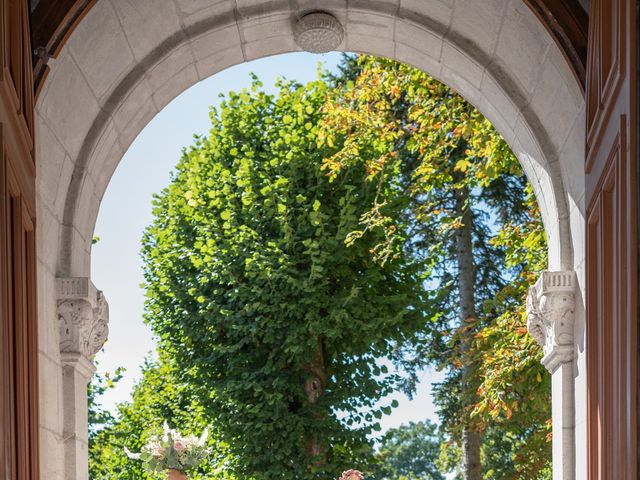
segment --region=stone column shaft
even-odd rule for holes
[[[108,334],[108,306],[101,292],[95,288],[88,278],[58,278],[57,283],[58,305],[58,323],[60,338],[60,351],[63,374],[63,427],[65,466],[65,480],[88,480],[88,408],[87,387],[95,369],[92,359],[105,342]]]
[[[81,405],[87,405],[87,385],[95,371],[93,363],[81,354],[73,353],[62,353],[63,373],[63,417],[64,421],[63,428],[66,478],[81,479],[88,478],[88,408]],[[87,472],[84,476],[82,472]]]
[[[544,272],[536,284],[530,289],[527,301],[527,326],[530,333],[543,348],[544,354],[542,362],[552,376],[553,472],[553,480],[575,480],[575,397],[574,374],[575,352],[574,327],[575,295],[575,272]]]

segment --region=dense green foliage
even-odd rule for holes
[[[145,233],[143,253],[148,294],[147,319],[159,339],[160,360],[148,364],[130,402],[120,405],[117,418],[92,436],[91,458],[92,478],[146,478],[139,467],[126,459],[122,446],[137,452],[150,433],[167,419],[172,426],[199,434],[205,426],[214,426],[210,442],[218,454],[202,471],[202,478],[335,478],[340,471],[353,466],[369,472],[377,479],[442,479],[434,463],[450,471],[459,470],[463,433],[472,432],[481,437],[484,478],[493,480],[549,478],[549,377],[539,363],[540,349],[526,333],[523,307],[526,290],[546,263],[545,239],[534,198],[513,154],[487,120],[457,94],[421,72],[393,61],[348,57],[338,75],[306,85],[281,82],[277,96],[266,95],[256,78],[252,90],[228,94],[218,110],[211,109],[212,132],[185,151],[169,186],[154,201],[154,223]],[[447,380],[436,389],[442,432],[425,422],[389,431],[375,455],[368,434],[379,427],[376,420],[391,412],[392,405],[377,402],[398,387],[412,394],[419,371],[429,363],[447,371]],[[463,282],[460,249],[468,234],[471,281]],[[384,366],[394,361],[401,372],[389,372]],[[471,287],[471,305],[459,301]]]
[[[118,382],[123,378],[124,373],[124,369],[120,368],[113,373],[96,374],[88,386],[87,396],[88,400],[88,411],[89,439],[90,445],[92,440],[102,429],[113,424],[116,420],[113,413],[101,406],[100,402],[101,397],[109,390],[115,387]]]
[[[366,182],[362,166],[344,170],[330,183],[321,170],[323,160],[340,148],[339,137],[318,147],[317,131],[328,88],[323,80],[304,85],[282,82],[277,96],[266,95],[256,79],[250,92],[230,93],[218,110],[211,109],[212,130],[183,155],[170,186],[155,199],[154,222],[144,237],[143,254],[148,297],[146,318],[160,339],[160,346],[182,365],[185,380],[197,389],[207,414],[220,428],[238,462],[238,475],[265,478],[315,478],[318,474],[334,476],[370,449],[366,435],[378,427],[374,420],[392,408],[375,403],[393,390],[396,379],[378,361],[391,358],[396,344],[401,343],[423,325],[422,286],[417,270],[399,242],[391,260],[383,264],[372,261],[370,251],[384,240],[385,231],[370,229],[351,249],[344,246],[348,235],[358,228],[361,216],[373,209],[380,194],[390,199],[385,207],[391,214],[405,207],[405,198],[396,195],[392,176],[387,184]],[[402,223],[396,224],[397,233],[403,235]]]
[[[438,460],[442,438],[438,435],[438,426],[428,420],[421,422],[414,422],[395,428],[389,429],[381,439],[376,456],[380,466],[373,473],[374,480],[445,480],[445,476],[438,470]]]

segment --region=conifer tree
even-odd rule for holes
[[[335,135],[345,136],[342,149],[324,162],[329,176],[356,165],[365,165],[368,181],[387,183],[390,176],[396,178],[395,184],[411,201],[399,217],[410,226],[408,249],[424,263],[426,284],[430,290],[433,316],[411,343],[399,348],[396,359],[410,373],[434,363],[448,374],[446,380],[435,389],[443,428],[461,445],[464,480],[482,480],[482,435],[490,428],[503,428],[505,435],[518,431],[510,450],[504,450],[503,463],[508,463],[524,444],[531,443],[531,457],[546,465],[549,457],[548,441],[549,391],[548,375],[537,362],[541,351],[525,332],[522,309],[526,287],[546,261],[544,235],[531,190],[514,155],[494,128],[472,105],[446,86],[417,69],[392,61],[363,56],[357,59],[347,57],[339,74],[330,78],[337,87],[327,105],[321,141],[332,142]],[[373,250],[377,261],[383,263],[394,256],[395,242],[404,240],[393,231],[399,218],[384,215],[385,196],[380,196],[374,209],[362,218],[361,225],[350,238],[355,244],[360,233],[376,229],[386,230],[385,241]],[[519,337],[511,346],[501,342],[501,354],[490,356],[490,340],[502,334],[513,340],[514,334],[500,329],[513,326]],[[516,385],[508,392],[488,366],[509,375]],[[512,407],[530,401],[539,409],[519,418]],[[527,358],[515,369],[506,367],[515,355]],[[486,456],[485,472],[494,472],[494,457]],[[533,428],[522,428],[510,419],[532,421]],[[414,391],[415,375],[406,382],[407,393]],[[530,259],[521,255],[528,246],[534,253]],[[516,466],[506,478],[519,478]],[[511,395],[510,403],[494,401]],[[524,374],[520,379],[514,376],[515,371]],[[517,390],[531,398],[520,397]]]

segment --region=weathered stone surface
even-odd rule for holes
[[[41,428],[39,434],[39,444],[40,452],[47,452],[44,454],[41,453],[41,457],[39,467],[41,478],[49,480],[66,480],[64,469],[64,462],[62,460],[64,456],[61,439],[61,432],[57,432],[51,431],[45,428]],[[53,462],[52,459],[59,459]]]
[[[41,373],[39,407],[39,418],[40,426],[50,432],[60,433],[62,428],[62,378],[60,374],[61,365],[54,361],[47,355],[40,354],[38,368]]]
[[[126,39],[119,20],[110,2],[98,2],[88,15],[97,19],[89,18],[87,22],[81,22],[78,27],[78,32],[70,40],[68,47],[82,72],[90,85],[96,97],[101,98],[110,91],[131,67],[134,63],[134,57]]]
[[[509,2],[504,0],[483,0],[481,4],[474,0],[456,0],[454,6],[450,29],[447,33],[448,37],[460,43],[462,47],[469,46],[476,49],[475,53],[484,52],[488,57],[494,51],[505,16],[506,7]]]
[[[292,44],[296,45],[293,35],[293,23],[290,13],[282,13],[266,16],[262,16],[255,18],[249,18],[241,20],[238,24],[240,35],[245,45],[268,40],[274,38],[281,37],[281,45],[291,45],[284,40],[289,39],[294,40]]]
[[[166,80],[153,94],[153,100],[155,104],[160,110],[181,93],[199,81],[198,71],[195,66],[192,64],[180,71],[172,77]]]
[[[393,16],[379,13],[369,13],[365,11],[350,11],[348,17],[345,27],[348,31],[350,35],[359,35],[373,37],[377,37],[377,44],[387,43],[393,39],[396,20]]]
[[[86,134],[99,111],[100,107],[94,95],[91,87],[86,81],[70,54],[63,53],[54,64],[52,71],[47,81],[48,87],[42,98],[37,114],[42,115],[57,138],[70,156],[74,157],[78,155]],[[43,147],[42,153],[46,152],[47,145]],[[55,182],[55,173],[51,180]]]
[[[482,110],[483,114],[487,117],[498,130],[502,132],[512,132],[517,121],[519,113],[516,105],[513,101],[500,87],[496,80],[489,71],[485,70],[480,86],[480,90],[485,93],[478,108]]]
[[[442,36],[430,30],[413,23],[408,22],[401,24],[401,28],[395,28],[394,40],[397,49],[402,45],[411,48],[421,55],[425,55],[437,60],[439,62],[441,58],[443,41]],[[421,48],[416,48],[418,46]]]
[[[198,75],[199,80],[202,80],[226,68],[243,62],[245,57],[242,47],[239,45],[235,45],[225,50],[219,51],[210,56],[197,61],[195,65]]]
[[[534,15],[522,0],[508,2],[505,14],[505,18],[496,47],[495,60],[500,66],[508,71],[521,90],[527,95],[531,95],[539,80],[541,72],[540,67],[543,63],[552,41],[544,35],[544,26],[528,17]]]
[[[404,19],[416,22],[417,24],[430,23],[430,27],[437,32],[444,34],[450,25],[453,13],[454,0],[401,0],[398,15]],[[436,24],[442,25],[440,29],[432,27]]]
[[[477,93],[481,85],[484,72],[484,66],[466,52],[455,46],[449,43],[445,43],[443,47],[441,59],[444,67],[443,71],[449,71],[448,78],[457,83],[457,85],[450,85],[461,93],[475,93],[474,97],[483,98]],[[445,77],[444,79],[445,83],[450,84]]]
[[[584,101],[580,91],[572,88],[575,83],[574,79],[567,79],[559,69],[554,62],[546,62],[540,66],[541,75],[530,103],[532,110],[540,121],[544,121],[548,128],[548,137],[551,149],[556,152],[560,152],[567,141],[569,132],[575,121],[569,121],[568,116],[569,112],[579,113]]]
[[[94,192],[96,196],[100,191],[104,192],[112,175],[125,152],[125,150],[120,143],[121,139],[118,131],[112,120],[106,124],[102,133],[95,146],[95,148],[91,155],[91,163],[87,166],[92,175],[99,174],[100,176],[92,179],[98,192]]]
[[[180,15],[182,23],[187,27],[199,22],[212,18],[223,16],[229,12],[233,12],[235,5],[233,0],[174,0],[176,3],[179,16]]]
[[[287,52],[292,52],[300,50],[291,34],[286,34],[285,35],[273,36],[261,40],[257,40],[243,45],[245,62],[274,55],[281,53],[280,49],[284,46]]]
[[[123,29],[125,38],[138,61],[142,61],[160,45],[173,35],[181,31],[180,18],[175,4],[168,0],[160,2],[156,0],[111,0]]]
[[[205,33],[191,39],[191,48],[196,60],[201,60],[210,57],[218,52],[227,50],[235,46],[240,46],[242,42],[238,25],[234,23]]]

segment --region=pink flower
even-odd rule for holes
[[[184,450],[186,450],[187,446],[185,445],[180,441],[175,441],[174,445],[174,449],[178,452],[180,452]]]
[[[352,469],[343,472],[339,479],[340,480],[364,480],[364,476],[360,471]]]

